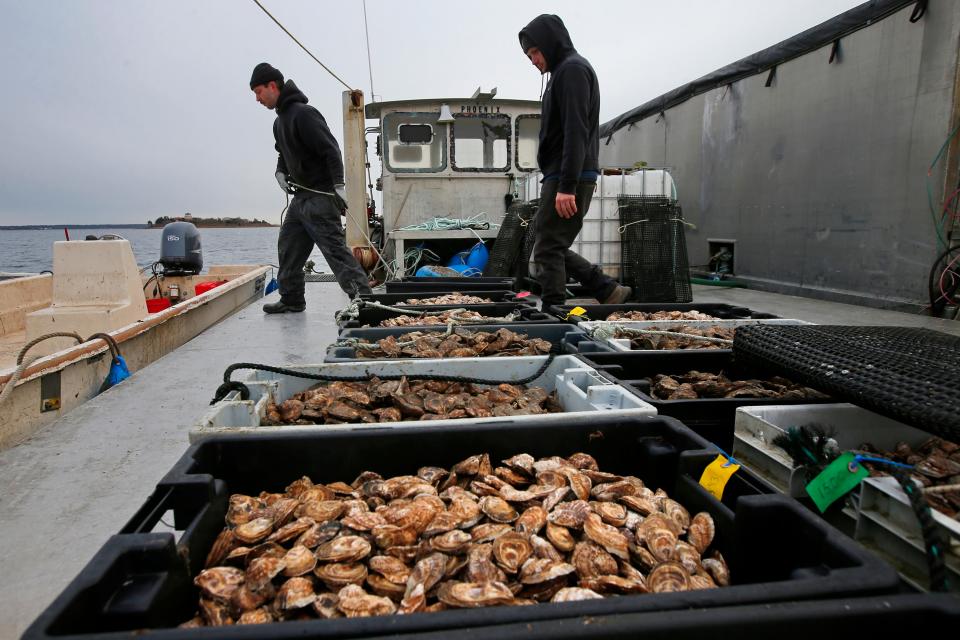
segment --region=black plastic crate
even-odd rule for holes
[[[534,307],[522,302],[502,302],[498,303],[473,305],[433,305],[423,310],[432,312],[459,309],[477,312],[486,317],[503,317],[514,311],[519,311],[520,317],[513,322],[517,324],[528,323],[546,323],[559,322],[553,315],[539,311]],[[404,314],[398,312],[375,308],[361,308],[356,319],[342,319],[339,323],[340,329],[368,327],[377,327],[381,321]],[[421,325],[426,326],[436,327],[438,325]]]
[[[608,316],[615,312],[640,311],[649,313],[659,311],[697,311],[723,319],[775,319],[781,317],[770,313],[760,312],[744,307],[721,303],[624,303],[626,304],[566,305],[555,305],[548,307],[547,311],[571,322],[591,321],[605,321]],[[579,316],[568,316],[569,312],[578,306],[586,310],[586,314]]]
[[[563,323],[554,322],[549,324],[536,324],[524,323],[521,327],[510,324],[470,325],[457,327],[464,330],[494,332],[502,328],[525,334],[530,338],[538,338],[550,341],[555,349],[560,350],[563,342],[568,336],[582,335],[582,330]],[[402,335],[416,331],[425,331],[434,330],[442,333],[446,330],[443,326],[430,328],[421,327],[387,327],[348,329],[343,330],[340,335],[340,339],[353,338],[372,343],[392,335],[398,338]],[[372,359],[358,357],[356,348],[349,346],[335,346],[331,345],[328,349],[324,362],[367,360]]]
[[[385,282],[386,293],[403,293],[410,292],[418,294],[429,292],[447,293],[452,292],[465,292],[475,290],[516,289],[516,279],[512,277],[455,277],[449,276],[427,277],[418,277],[414,276],[400,280]]]
[[[809,640],[813,638],[840,638],[863,637],[889,638],[914,634],[927,630],[956,628],[960,623],[960,599],[950,595],[903,594],[868,598],[840,598],[831,600],[781,603],[715,608],[691,608],[679,613],[669,611],[619,614],[614,616],[585,616],[543,621],[534,626],[527,624],[496,625],[456,631],[459,640],[528,640],[532,638],[549,638],[556,640],[604,639],[609,640],[701,640],[708,638],[747,640]],[[433,632],[417,636],[425,640],[440,640],[450,636],[444,632]]]
[[[190,447],[119,536],[113,536],[27,631],[24,638],[126,638],[145,629],[158,638],[292,638],[296,637],[339,638],[441,631],[451,634],[489,625],[525,624],[535,631],[541,623],[567,618],[885,594],[898,589],[897,572],[783,495],[742,496],[731,511],[694,482],[682,480],[680,457],[686,452],[715,453],[704,440],[675,420],[665,417],[599,418],[590,429],[565,424],[562,417],[552,424],[472,425],[453,430],[429,426],[320,432],[309,435],[286,434],[214,437]],[[594,455],[602,470],[639,476],[650,488],[663,488],[684,505],[708,510],[717,522],[717,547],[731,567],[733,584],[725,588],[687,592],[625,596],[571,603],[445,611],[417,615],[279,623],[264,627],[222,627],[215,630],[185,630],[171,627],[192,617],[198,601],[192,582],[222,526],[230,494],[280,490],[306,473],[316,482],[349,481],[366,469],[388,476],[407,474],[424,465],[449,466],[481,451],[497,461],[523,451],[537,457],[571,454],[580,451]],[[169,510],[182,536],[175,542],[171,533],[150,533]]]
[[[711,373],[724,373],[733,379],[754,378],[766,378],[776,374],[751,365],[739,364],[729,350],[696,351],[667,353],[652,351],[630,353],[626,352],[578,352],[578,357],[627,388],[636,395],[656,408],[659,414],[674,417],[727,452],[732,450],[736,409],[742,406],[756,406],[831,403],[836,399],[813,399],[795,400],[780,398],[709,398],[682,400],[659,400],[650,396],[650,385],[644,378],[651,378],[656,374],[681,374],[693,370]],[[572,335],[569,344],[578,337]]]
[[[682,209],[677,202],[664,197],[634,196],[621,195],[617,200],[622,234],[621,239],[620,279],[623,284],[633,288],[632,299],[642,302],[690,302],[692,298]]]
[[[405,302],[411,298],[421,299],[429,298],[448,294],[453,292],[431,293],[418,292],[414,293],[395,292],[393,293],[378,293],[360,294],[360,298],[366,301],[371,301],[393,306],[433,309],[436,305],[409,304]],[[516,302],[535,306],[537,302],[526,297],[517,298],[517,293],[511,290],[502,289],[494,290],[472,290],[465,292],[465,295],[481,297],[490,299],[491,303],[504,302]]]

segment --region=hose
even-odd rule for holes
[[[375,377],[381,380],[400,380],[404,378],[449,382],[489,385],[508,384],[519,385],[528,383],[540,377],[554,360],[557,354],[554,348],[536,373],[518,380],[487,380],[463,376],[455,376],[434,374],[414,375],[401,374],[393,375],[379,375],[372,373],[356,376],[341,376],[309,373],[293,369],[253,363],[235,363],[226,368],[223,376],[224,382],[218,388],[210,404],[212,405],[222,400],[232,391],[238,391],[242,400],[248,400],[250,396],[249,388],[241,382],[231,380],[232,371],[240,369],[264,371],[293,377],[332,382],[360,382],[367,381]]]

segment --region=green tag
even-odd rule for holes
[[[869,476],[869,472],[864,466],[855,460],[855,453],[847,452],[837,458],[806,486],[806,491],[820,510],[823,513],[831,504],[849,492],[858,485],[861,480]]]

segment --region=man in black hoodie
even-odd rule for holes
[[[318,246],[344,292],[351,296],[371,291],[366,274],[346,246],[340,215],[346,209],[343,165],[339,147],[320,111],[306,104],[308,100],[291,79],[285,82],[282,73],[267,63],[260,63],[254,68],[250,84],[258,102],[277,113],[273,128],[276,149],[279,153],[276,177],[282,189],[294,196],[281,227],[278,240],[279,265],[278,282],[281,298],[279,302],[264,305],[263,310],[268,313],[300,312],[305,308],[303,267],[311,252],[314,244]]]
[[[567,275],[571,275],[590,290],[604,304],[617,304],[626,301],[632,293],[631,288],[620,285],[600,269],[569,249],[582,228],[583,218],[589,207],[599,174],[599,88],[596,75],[589,62],[575,51],[566,27],[557,15],[543,14],[532,20],[518,35],[522,49],[541,74],[551,73],[542,98],[541,128],[539,134],[538,165],[544,177],[540,197],[540,206],[535,218],[535,242],[533,258],[539,269],[543,306],[565,303]]]

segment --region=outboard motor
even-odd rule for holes
[[[164,269],[164,273],[168,275],[180,275],[199,274],[203,265],[200,234],[197,228],[190,222],[177,221],[168,224],[162,229],[161,252],[160,262]]]

